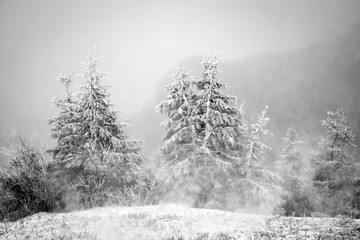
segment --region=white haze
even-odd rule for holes
[[[0,8],[0,137],[7,136],[9,128],[14,128],[26,134],[36,132],[45,139],[49,139],[49,128],[46,123],[47,119],[55,114],[56,110],[50,103],[54,97],[61,95],[64,91],[54,77],[65,71],[79,73],[80,62],[85,61],[85,56],[97,45],[99,54],[104,57],[102,70],[111,74],[103,80],[105,85],[111,85],[112,100],[115,108],[127,112],[129,116],[139,111],[146,102],[153,98],[156,85],[178,62],[187,57],[208,54],[214,51],[221,51],[221,60],[233,60],[267,51],[283,51],[300,47],[331,38],[349,30],[352,25],[360,20],[360,1],[227,1],[193,1],[189,0],[175,1],[168,0],[160,1],[117,1],[33,0],[1,0]],[[6,145],[5,141],[0,140],[0,145]],[[82,84],[79,79],[74,84]]]

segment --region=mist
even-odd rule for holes
[[[112,100],[115,108],[127,113],[128,118],[141,110],[146,103],[154,98],[156,87],[161,78],[166,75],[184,58],[208,54],[214,52],[221,52],[221,60],[230,61],[265,52],[284,51],[294,49],[334,37],[346,31],[359,20],[360,1],[201,1],[48,1],[44,0],[30,1],[12,1],[2,0],[0,4],[0,105],[0,136],[7,136],[10,127],[26,134],[36,133],[49,140],[46,120],[57,112],[51,101],[54,97],[63,95],[63,90],[55,78],[62,72],[72,72],[76,74],[80,72],[81,64],[90,50],[97,46],[99,55],[103,56],[102,69],[110,74],[104,81],[104,85],[111,85]],[[77,78],[74,85],[81,84],[81,79]],[[1,145],[7,144],[2,140]]]

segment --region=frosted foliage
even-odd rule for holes
[[[126,131],[127,124],[123,121],[119,121],[120,116],[120,112],[111,109],[112,106],[109,99],[110,95],[106,87],[102,85],[102,79],[107,75],[99,70],[99,58],[90,55],[87,63],[83,63],[84,67],[81,75],[85,82],[80,88],[78,93],[72,94],[68,93],[68,88],[71,82],[69,77],[60,76],[59,80],[65,85],[68,94],[67,98],[59,98],[55,101],[55,105],[60,109],[58,115],[49,120],[49,124],[53,125],[52,132],[52,137],[57,140],[57,145],[49,151],[58,162],[62,162],[65,167],[78,167],[82,165],[86,167],[97,165],[95,162],[103,161],[108,163],[114,161],[120,161],[124,164],[136,164],[142,160],[137,154],[137,149],[136,145],[139,141],[129,140]]]
[[[192,81],[188,73],[182,68],[178,68],[173,76],[173,82],[165,88],[169,93],[167,98],[156,107],[162,113],[168,114],[168,119],[161,124],[164,128],[168,130],[167,134],[165,137],[165,144],[161,150],[163,153],[168,154],[168,161],[177,161],[178,158],[185,157],[195,149],[195,128],[192,120],[193,108],[193,99],[194,95],[192,89]]]
[[[293,129],[288,129],[286,136],[284,139],[284,146],[280,154],[280,159],[278,163],[278,170],[281,174],[281,175],[287,179],[291,179],[299,177],[302,173],[304,168],[303,166],[302,157],[303,157],[301,152],[300,145],[304,142],[299,139],[299,135],[297,130]]]
[[[166,88],[170,95],[157,107],[161,113],[167,114],[168,119],[161,124],[167,131],[164,141],[164,145],[161,150],[164,158],[168,164],[169,176],[167,180],[176,200],[181,201],[181,197],[192,199],[192,206],[225,207],[230,201],[237,202],[234,206],[240,203],[268,197],[270,192],[276,192],[271,196],[277,199],[278,188],[271,183],[278,179],[276,175],[263,169],[260,165],[264,158],[265,151],[270,148],[259,140],[262,136],[270,133],[264,128],[270,119],[265,116],[266,110],[261,113],[255,123],[248,123],[244,118],[244,111],[243,106],[237,107],[236,97],[221,92],[227,86],[218,79],[218,57],[214,55],[203,59],[203,72],[200,80],[193,80],[185,70],[179,68],[173,76],[173,83]]]
[[[196,195],[195,199],[200,202],[194,204],[200,205],[216,198],[213,195],[221,189],[226,182],[226,171],[233,166],[233,162],[238,161],[237,154],[235,150],[235,143],[237,136],[235,129],[238,121],[235,97],[229,96],[223,93],[220,89],[226,86],[217,79],[218,69],[218,59],[216,55],[203,60],[204,71],[200,80],[193,80],[185,70],[178,68],[173,76],[173,83],[166,87],[169,94],[165,100],[158,105],[158,110],[162,113],[167,114],[168,119],[161,124],[167,131],[164,141],[164,145],[161,149],[164,157],[169,165],[170,174],[169,181],[174,185],[174,189],[182,189],[187,192],[186,196]]]
[[[253,174],[253,170],[257,169],[263,161],[265,161],[264,157],[266,150],[270,150],[271,148],[259,140],[262,136],[270,134],[268,130],[264,128],[270,119],[270,118],[265,116],[268,108],[267,105],[265,109],[261,114],[257,116],[258,118],[255,123],[248,124],[248,138],[246,141],[245,146],[247,154],[246,153],[245,163],[242,169],[242,172],[249,175]]]
[[[355,138],[349,127],[347,123],[346,117],[342,109],[337,109],[336,112],[329,111],[327,114],[327,119],[321,121],[322,125],[327,131],[326,137],[322,137],[320,143],[321,150],[318,154],[318,159],[319,163],[325,167],[331,167],[332,164],[334,168],[335,167],[339,167],[343,164],[352,162],[352,158],[348,153],[350,148],[355,146]]]
[[[226,95],[220,90],[227,86],[218,79],[218,63],[219,61],[217,55],[214,55],[203,59],[204,70],[202,74],[202,79],[196,82],[196,86],[200,93],[196,102],[197,113],[195,117],[197,124],[199,138],[202,140],[202,148],[205,153],[214,155],[214,151],[232,155],[231,150],[234,146],[237,135],[234,129],[238,121],[237,114],[237,109],[235,108],[236,100],[235,96]]]
[[[351,131],[347,123],[347,118],[344,114],[344,110],[338,108],[336,112],[329,111],[327,114],[328,116],[326,120],[322,120],[321,123],[327,130],[327,134],[326,138],[322,138],[321,145],[326,148],[330,152],[336,153],[347,147],[355,147],[355,137]]]
[[[238,130],[241,134],[239,140],[241,144],[241,160],[239,163],[237,168],[234,168],[232,172],[231,185],[235,191],[234,193],[239,205],[246,208],[257,207],[264,207],[268,209],[272,209],[281,204],[281,196],[283,192],[279,184],[281,180],[279,176],[265,169],[262,164],[265,160],[265,152],[271,148],[261,141],[263,136],[271,133],[265,128],[270,118],[266,116],[267,106],[261,114],[257,116],[257,120],[254,123],[248,122],[244,119],[244,109],[242,104],[239,109],[239,118],[240,120]]]
[[[68,89],[70,86],[72,82],[72,76],[68,74],[69,75],[67,75],[63,73],[58,77],[59,82],[64,85],[67,91],[67,94],[68,92],[69,94]]]
[[[235,97],[229,96],[219,90],[226,86],[217,79],[218,69],[218,59],[216,55],[203,60],[204,71],[200,80],[196,81],[191,80],[187,72],[179,68],[173,76],[174,82],[167,87],[169,95],[158,107],[159,111],[168,115],[169,119],[161,124],[168,132],[165,138],[165,144],[162,149],[164,153],[171,154],[178,160],[183,156],[187,156],[194,153],[202,155],[207,155],[209,159],[218,158],[214,163],[218,161],[223,161],[217,155],[234,155],[231,151],[237,136],[234,130],[237,120],[237,111],[235,107],[230,105],[235,104]]]
[[[58,114],[54,117],[48,120],[49,124],[53,126],[51,130],[51,137],[57,140],[57,145],[48,151],[57,159],[61,159],[63,160],[70,156],[74,155],[77,151],[78,144],[74,141],[72,137],[77,128],[77,124],[73,121],[76,116],[79,109],[79,105],[77,101],[76,95],[69,93],[68,89],[71,83],[71,76],[65,76],[62,74],[58,79],[60,83],[64,85],[66,89],[67,95],[65,98],[59,97],[55,99],[54,104],[59,110]]]
[[[331,200],[337,202],[337,207],[341,207],[350,204],[352,197],[352,192],[356,183],[360,180],[360,166],[358,161],[352,157],[349,153],[350,148],[355,146],[355,139],[347,123],[346,117],[342,109],[337,109],[336,113],[330,110],[327,114],[327,118],[321,122],[324,127],[327,131],[326,137],[322,137],[320,144],[320,151],[315,153],[314,160],[317,167],[314,178],[314,185],[325,194],[325,201],[330,209],[336,208],[331,204]]]

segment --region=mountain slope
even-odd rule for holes
[[[266,53],[254,56],[239,61],[219,63],[221,72],[219,78],[230,86],[226,91],[238,97],[240,103],[244,102],[248,119],[261,111],[265,106],[269,105],[268,114],[271,118],[269,129],[275,135],[265,140],[273,149],[270,158],[274,159],[280,148],[287,128],[292,127],[299,129],[301,138],[307,141],[310,147],[315,148],[320,136],[325,134],[319,121],[326,117],[326,112],[341,107],[349,117],[349,122],[355,134],[359,144],[360,123],[360,24],[347,34],[327,42],[320,43],[304,48],[282,53]],[[153,102],[149,103],[138,116],[134,116],[136,129],[133,134],[145,140],[145,152],[149,153],[161,145],[161,138],[165,135],[158,124],[165,118],[155,111],[155,107],[167,95],[163,90],[171,80],[166,76],[159,85],[159,89]],[[185,59],[180,65],[186,67],[194,77],[199,77],[201,73],[200,57]]]

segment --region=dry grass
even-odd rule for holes
[[[214,210],[189,208],[184,206],[170,204],[164,205],[137,207],[109,207],[69,213],[53,214],[40,213],[8,224],[6,230],[4,222],[0,228],[0,239],[105,239],[123,239],[128,240],[151,239],[155,240],[168,239],[194,239],[198,240],[213,239],[279,239],[283,236],[283,239],[360,239],[360,235],[357,229],[360,225],[360,221],[346,219],[326,218],[289,218],[229,212]]]

